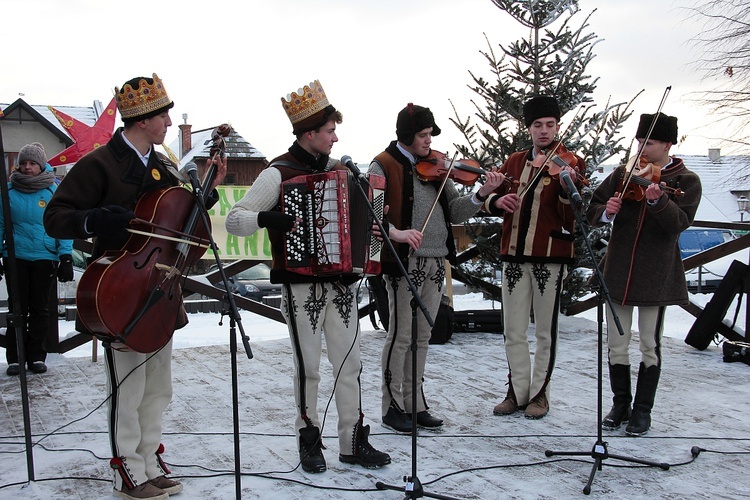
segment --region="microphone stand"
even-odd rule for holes
[[[228,305],[228,310],[222,310],[221,315],[227,314],[230,319],[230,352],[232,387],[233,421],[234,454],[235,468],[235,496],[237,500],[241,499],[242,484],[239,423],[238,371],[237,366],[237,325],[239,328],[240,334],[248,360],[253,358],[248,336],[245,333],[238,308],[231,292],[230,284],[219,255],[219,251],[211,232],[207,230],[210,247],[213,252],[226,293],[225,295]],[[198,184],[193,186],[198,210],[205,228],[210,227],[202,189]]]
[[[395,258],[396,263],[413,297],[410,303],[412,310],[411,341],[410,347],[412,360],[412,405],[413,413],[411,434],[412,460],[411,476],[404,476],[405,485],[401,486],[387,484],[379,481],[374,484],[378,490],[386,490],[403,491],[406,498],[418,498],[423,496],[440,499],[453,500],[451,497],[425,492],[417,472],[417,421],[416,417],[417,395],[417,308],[420,309],[430,327],[434,327],[434,321],[432,317],[398,256],[393,244],[388,237],[382,224],[361,184],[363,182],[368,183],[367,178],[351,163],[343,162],[359,182],[355,183],[359,192],[381,233],[383,241]]]
[[[6,349],[8,335],[15,335],[18,354],[18,361],[20,369],[19,377],[20,379],[22,408],[26,450],[27,474],[29,481],[35,481],[33,449],[28,390],[26,371],[26,359],[23,321],[20,314],[21,308],[14,240],[14,235],[8,189],[8,180],[6,175],[4,147],[0,128],[0,185],[4,222],[5,234],[0,236],[5,238],[8,255],[5,268],[6,278],[6,284],[9,294],[9,312],[6,317]]]
[[[633,463],[661,468],[663,470],[668,470],[670,466],[666,463],[661,463],[618,455],[608,453],[607,442],[603,441],[602,428],[602,384],[603,376],[602,372],[603,362],[603,297],[608,304],[618,331],[620,335],[625,335],[618,316],[612,306],[612,300],[600,269],[580,212],[582,202],[578,193],[574,186],[575,196],[570,189],[568,194],[577,223],[583,234],[587,252],[593,264],[598,283],[598,301],[597,306],[598,340],[597,395],[597,439],[590,451],[559,451],[545,450],[545,457],[560,456],[591,456],[594,461],[587,483],[583,489],[583,493],[587,495],[591,493],[591,487],[597,470],[602,470],[603,461],[610,458]]]

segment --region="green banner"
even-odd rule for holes
[[[212,233],[222,260],[252,259],[272,260],[271,247],[266,230],[262,229],[250,236],[242,237],[229,234],[225,227],[226,216],[236,202],[242,198],[249,188],[248,186],[240,186],[222,185],[217,188],[219,195],[219,201],[209,211],[212,227]],[[209,250],[202,258],[214,260],[213,252]]]

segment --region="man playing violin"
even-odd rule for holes
[[[619,335],[612,312],[607,306],[607,330],[610,385],[613,393],[613,406],[601,423],[604,428],[614,430],[627,422],[626,433],[633,436],[645,435],[650,427],[650,416],[661,371],[661,341],[666,305],[688,304],[687,286],[678,242],[680,234],[692,224],[701,196],[701,183],[698,176],[686,168],[682,160],[670,155],[670,149],[677,141],[677,118],[660,113],[641,115],[636,135],[639,144],[640,160],[615,169],[595,190],[586,214],[589,223],[596,227],[611,223],[611,234],[606,253],[600,266],[613,303],[612,308],[620,320],[624,335]],[[638,308],[638,327],[641,356],[634,399],[631,392],[629,348],[633,313]],[[652,181],[644,183],[647,187],[637,185],[632,179],[626,184],[629,169],[636,165],[635,169],[650,173]],[[640,171],[631,174],[640,177]]]
[[[153,73],[153,78],[137,77],[126,82],[121,89],[115,88],[116,104],[124,124],[106,145],[92,151],[79,160],[62,181],[44,213],[44,221],[46,232],[57,237],[86,239],[94,237],[93,260],[106,252],[120,250],[130,237],[127,227],[135,215],[133,211],[138,201],[145,193],[177,186],[183,181],[170,159],[154,150],[154,145],[162,144],[171,123],[169,111],[173,106],[159,77]],[[182,484],[165,476],[169,473],[162,459],[162,415],[172,397],[171,363],[172,339],[154,353],[136,352],[117,342],[105,342],[107,384],[111,394],[108,400],[109,434],[113,457],[110,463],[114,473],[114,496],[129,499],[166,499],[182,490]],[[220,157],[215,160],[216,176],[206,203],[209,207],[219,199],[214,189],[226,177],[225,161]],[[187,315],[182,307],[174,329],[187,325]],[[82,325],[77,324],[77,330],[86,331]]]
[[[410,351],[412,332],[411,292],[395,261],[400,259],[433,319],[435,318],[440,304],[445,276],[445,258],[454,261],[455,253],[451,224],[463,222],[476,213],[488,195],[505,179],[494,170],[486,172],[486,182],[476,193],[461,196],[452,181],[448,178],[436,204],[442,180],[426,181],[419,179],[415,167],[421,158],[430,157],[432,137],[441,134],[431,111],[427,108],[410,103],[398,113],[396,128],[397,139],[372,161],[369,173],[384,175],[387,180],[385,202],[388,208],[388,237],[395,242],[398,255],[394,257],[385,246],[381,259],[389,301],[389,328],[382,354],[382,424],[400,433],[411,433],[413,417],[419,427],[435,429],[443,425],[443,421],[429,413],[422,387],[431,329],[421,312],[417,317],[417,357],[416,384],[412,379],[412,358]],[[413,386],[418,396],[416,409],[412,407]]]
[[[518,182],[518,192],[507,186],[491,195],[485,203],[487,212],[503,216],[501,243],[501,258],[503,262],[502,291],[506,354],[509,367],[507,396],[493,410],[494,415],[509,415],[523,409],[526,418],[541,419],[548,413],[550,385],[557,350],[558,316],[560,297],[566,264],[572,264],[574,255],[574,209],[559,178],[559,173],[564,169],[575,183],[586,169],[582,158],[569,154],[575,164],[559,168],[557,155],[565,150],[554,140],[560,129],[560,109],[555,97],[537,96],[524,103],[523,117],[533,145],[531,149],[513,153],[500,168],[500,172]],[[533,365],[531,360],[528,332],[532,303],[534,316],[536,344]],[[550,166],[555,166],[556,176]]]

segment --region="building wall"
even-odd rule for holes
[[[18,123],[17,119],[14,121],[11,116],[6,116],[0,123],[2,130],[2,135],[4,150],[8,158],[10,163],[15,164],[15,158],[17,154],[24,145],[34,142],[40,142],[44,147],[47,157],[50,158],[54,156],[66,147],[55,135],[46,128],[37,122],[25,121]]]

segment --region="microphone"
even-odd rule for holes
[[[182,168],[181,172],[187,175],[190,181],[197,203],[193,208],[189,216],[185,226],[185,232],[192,233],[197,226],[199,218],[201,217],[200,212],[203,201],[202,187],[197,177],[197,165],[191,161]],[[188,252],[188,243],[182,242],[176,246],[176,250],[186,256]]]
[[[202,188],[198,179],[197,178],[197,165],[193,162],[189,162],[182,170],[189,177],[190,183],[195,193],[200,193]]]
[[[355,177],[358,178],[362,175],[360,171],[350,156],[346,155],[341,157],[341,163],[348,168]]]
[[[569,198],[573,200],[576,205],[582,205],[582,199],[577,189],[570,176],[570,173],[566,170],[562,170],[559,175],[561,180],[564,184],[568,193]]]

